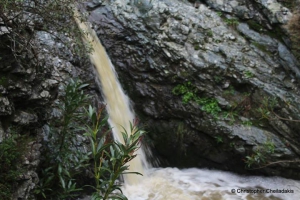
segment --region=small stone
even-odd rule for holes
[[[49,92],[44,90],[44,92],[43,90],[40,94],[40,96],[44,98],[49,97],[50,97],[50,93]]]
[[[35,123],[38,121],[38,118],[36,114],[34,112],[34,114],[22,111],[18,113],[14,116],[13,122],[17,123],[21,125],[26,125],[30,124]]]

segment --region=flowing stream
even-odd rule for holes
[[[131,171],[139,172],[145,175],[143,177],[136,175],[126,175],[124,178],[125,184],[122,190],[129,200],[200,200],[243,199],[247,200],[262,199],[260,200],[274,199],[293,200],[300,199],[300,182],[298,181],[275,177],[271,178],[259,177],[245,177],[236,175],[231,173],[213,170],[197,169],[189,169],[181,170],[174,168],[149,168],[145,158],[145,154],[141,148],[137,153],[139,155],[129,163]],[[129,122],[133,121],[135,117],[133,112],[130,107],[130,102],[127,96],[125,95],[119,82],[113,66],[109,58],[94,31],[87,25],[77,20],[78,24],[82,30],[88,33],[85,38],[92,46],[94,50],[91,54],[90,57],[98,72],[99,78],[101,82],[101,88],[107,105],[107,109],[109,116],[109,122],[116,140],[122,141],[121,131],[125,128],[130,133],[130,127]]]

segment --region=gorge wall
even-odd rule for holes
[[[148,133],[145,143],[149,144],[156,155],[160,157],[162,166],[191,167],[206,167],[227,170],[247,174],[277,175],[289,178],[300,179],[298,158],[300,154],[300,126],[299,63],[290,50],[292,46],[285,25],[293,16],[286,1],[265,0],[223,1],[210,0],[193,2],[172,0],[157,1],[137,0],[127,1],[117,0],[113,1],[93,0],[85,4],[90,20],[116,68],[123,86],[131,98],[134,109]],[[47,140],[51,120],[60,118],[61,111],[59,106],[64,96],[64,88],[71,78],[79,78],[90,85],[84,91],[94,96],[92,104],[96,105],[101,102],[100,91],[96,85],[94,72],[89,63],[76,56],[59,40],[47,32],[36,30],[29,31],[34,39],[34,45],[40,52],[28,51],[20,55],[21,63],[16,61],[15,56],[9,47],[11,43],[7,37],[7,30],[0,24],[0,119],[0,143],[12,135],[28,137],[24,145],[26,150],[21,165],[24,172],[19,178],[14,199],[33,199],[33,191],[39,180],[37,173],[44,144]],[[272,162],[279,162],[260,169],[252,169]],[[72,42],[66,35],[64,42]],[[79,143],[86,142],[78,136]],[[251,163],[250,170],[245,166]]]
[[[37,187],[39,180],[38,171],[40,171],[40,163],[43,158],[43,152],[49,141],[50,128],[49,125],[54,120],[62,118],[62,110],[61,105],[65,95],[65,87],[69,83],[71,78],[84,80],[90,86],[84,91],[94,97],[90,103],[96,105],[102,101],[99,89],[95,82],[96,78],[93,70],[87,58],[81,60],[74,54],[60,41],[51,34],[43,31],[36,31],[34,35],[34,45],[39,51],[30,51],[23,52],[22,57],[16,60],[11,50],[9,41],[6,34],[0,34],[1,42],[0,49],[1,53],[0,70],[0,145],[5,140],[11,138],[18,138],[18,148],[22,154],[22,159],[10,165],[17,165],[20,175],[17,179],[17,184],[8,182],[6,186],[13,187],[14,191],[12,199],[34,199],[33,192]],[[78,147],[82,146],[86,139],[79,135],[75,140]],[[3,164],[1,169],[5,169],[7,163],[0,163]],[[3,186],[0,184],[2,196],[4,192]]]
[[[190,167],[209,167],[243,173],[256,174],[278,175],[290,178],[300,178],[298,162],[280,162],[284,160],[295,161],[299,159],[300,130],[299,121],[299,63],[290,50],[291,44],[284,26],[292,16],[291,12],[278,1],[253,1],[249,0],[239,1],[199,1],[195,4],[187,1],[166,0],[94,1],[85,4],[95,29],[117,70],[124,88],[132,100],[134,108],[149,134],[146,142],[153,145],[155,153],[162,158],[164,166]],[[248,163],[253,169],[272,162],[279,162],[278,164],[254,170],[249,170],[244,166]]]

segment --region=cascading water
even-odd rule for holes
[[[98,38],[95,32],[88,26],[84,23],[79,21],[78,18],[75,18],[80,28],[85,32],[86,32],[85,37],[86,41],[92,45],[93,51],[90,55],[90,59],[95,66],[97,70],[101,84],[101,88],[107,105],[106,107],[109,117],[109,123],[112,128],[114,139],[123,143],[124,143],[122,135],[124,129],[129,133],[131,132],[130,127],[130,123],[133,123],[134,118],[134,114],[130,107],[129,98],[125,95],[119,82],[113,66],[106,52]],[[144,168],[148,168],[148,164],[146,160],[145,154],[141,147],[137,152],[138,156],[134,159],[130,161],[129,166],[129,171],[134,172],[138,172],[144,175]],[[124,175],[125,184],[137,184],[141,177],[136,175]]]
[[[147,169],[147,164],[144,152],[139,149],[138,155],[130,164],[130,171],[144,173],[144,177],[133,175],[124,176],[125,182],[123,189],[124,194],[131,200],[222,200],[243,199],[247,200],[258,199],[276,199],[291,200],[300,199],[300,182],[282,178],[246,177],[238,176],[234,174],[225,172],[199,169],[191,169],[181,170],[174,168],[154,169]],[[106,99],[108,113],[110,117],[109,122],[113,130],[115,139],[122,141],[121,131],[123,126],[128,131],[130,131],[129,121],[133,121],[134,115],[129,106],[129,99],[124,93],[118,80],[112,64],[98,38],[93,30],[83,23],[77,20],[78,24],[83,31],[87,32],[86,39],[92,46],[94,51],[91,53],[90,57],[98,72],[102,87],[102,91]]]

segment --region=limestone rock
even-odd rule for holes
[[[149,1],[125,1],[117,0],[90,11],[90,18],[113,63],[126,90],[134,103],[136,111],[148,128],[150,138],[154,143],[156,151],[163,157],[167,159],[171,166],[190,167],[211,167],[228,170],[234,166],[237,172],[246,173],[254,172],[245,170],[245,157],[270,140],[275,144],[275,153],[269,156],[270,161],[275,161],[282,158],[291,159],[298,159],[300,142],[298,135],[300,126],[295,123],[278,119],[271,112],[268,119],[262,119],[259,109],[263,108],[264,102],[275,98],[277,102],[274,106],[274,111],[283,118],[300,119],[299,110],[300,95],[299,86],[299,64],[284,43],[281,34],[276,37],[269,32],[274,29],[273,25],[286,23],[290,15],[289,11],[282,6],[276,1],[250,1],[246,0],[240,1],[233,0],[223,1],[205,0],[196,9],[187,1],[166,0],[162,1],[155,0]],[[189,82],[195,87],[193,95],[201,99],[205,98],[216,99],[222,111],[216,118],[204,110],[204,105],[200,105],[195,101],[184,103],[181,96],[176,95],[171,91],[179,84],[183,85]],[[297,173],[292,173],[293,169],[300,166],[290,163],[282,167],[276,166],[271,169],[261,169],[258,173],[273,175],[275,170],[277,175],[295,178],[300,178]],[[139,10],[145,5],[147,9]],[[243,24],[239,19],[246,20]]]

